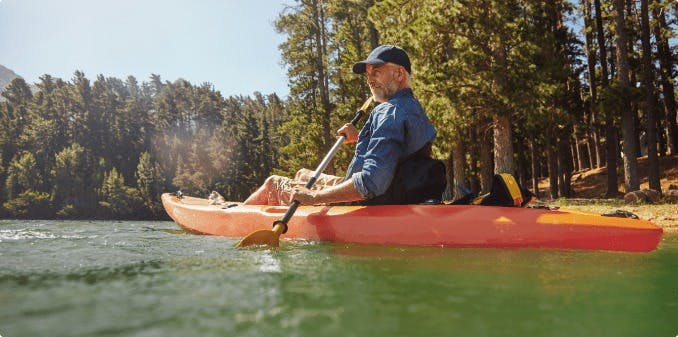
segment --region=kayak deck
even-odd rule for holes
[[[662,229],[646,220],[602,216],[597,214],[572,210],[555,210],[465,205],[384,205],[380,206],[300,206],[289,223],[289,231],[282,237],[344,243],[460,247],[487,247],[496,248],[519,247],[607,250],[645,252],[656,249],[662,235]],[[182,198],[167,193],[162,196],[163,205],[170,217],[181,227],[192,233],[242,238],[255,230],[270,229],[273,221],[280,219],[288,209],[284,206],[246,205],[237,202],[225,205],[209,205],[208,200],[186,196]]]

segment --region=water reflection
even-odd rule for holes
[[[0,334],[9,336],[186,335],[241,336],[281,335],[290,336],[437,336],[443,331],[476,336],[608,335],[623,336],[675,334],[678,300],[675,295],[678,266],[678,236],[665,235],[659,250],[644,254],[612,252],[514,249],[441,248],[435,247],[390,247],[332,244],[301,240],[283,240],[281,248],[234,249],[237,239],[172,233],[174,223],[94,222],[45,223],[5,222],[0,227],[6,237],[0,244]]]
[[[374,267],[375,272],[406,273],[418,274],[431,273],[450,280],[475,278],[494,287],[513,286],[525,287],[548,296],[557,296],[566,300],[599,286],[601,280],[616,280],[621,278],[628,282],[631,278],[639,284],[647,284],[651,282],[649,275],[653,274],[652,270],[659,267],[655,263],[657,252],[643,254],[600,251],[584,251],[541,249],[498,249],[415,247],[388,247],[357,245],[335,245],[328,246],[327,252],[341,259],[366,266],[367,271]],[[504,280],[494,284],[493,280]]]

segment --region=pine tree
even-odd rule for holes
[[[51,175],[53,184],[51,193],[52,203],[57,210],[60,217],[78,217],[84,215],[86,210],[86,202],[83,200],[87,195],[85,191],[87,189],[86,182],[83,172],[87,172],[87,160],[85,150],[81,145],[75,143],[55,155],[55,165]]]
[[[654,79],[655,79],[652,61],[652,49],[650,39],[649,9],[648,0],[641,0],[641,34],[642,44],[643,88],[645,95],[645,113],[647,116],[647,137],[648,159],[648,178],[649,188],[661,192],[658,157],[657,148],[657,107],[655,94]]]
[[[135,176],[140,196],[145,207],[155,217],[161,216],[163,211],[162,206],[159,202],[160,196],[164,191],[165,184],[164,181],[164,175],[161,167],[156,162],[152,161],[151,156],[148,152],[143,152],[140,157]]]
[[[124,177],[119,173],[114,166],[110,171],[105,174],[103,182],[99,192],[101,201],[98,204],[104,209],[104,214],[109,217],[114,218],[120,217],[127,218],[131,216],[138,217],[138,212],[142,203],[141,198],[137,189],[125,185]]]
[[[7,199],[15,198],[18,195],[27,190],[40,191],[43,186],[42,185],[43,177],[36,164],[36,160],[33,154],[28,152],[23,152],[16,155],[11,161],[7,170],[7,177],[5,183],[5,191]]]
[[[291,143],[281,149],[281,167],[276,171],[289,175],[303,167],[314,167],[334,142],[335,133],[331,128],[331,115],[335,108],[330,99],[330,81],[328,72],[330,43],[333,32],[331,28],[331,19],[328,13],[328,3],[324,0],[300,0],[295,6],[289,7],[278,18],[275,23],[278,32],[287,34],[287,40],[280,45],[283,60],[288,67],[288,75],[290,82],[290,93],[287,106],[289,115],[281,131],[287,133]],[[329,167],[326,172],[334,173],[333,167]]]
[[[630,94],[628,45],[627,44],[628,34],[626,26],[625,11],[625,0],[615,0],[616,41],[617,59],[618,70],[616,84],[620,94],[618,97],[622,121],[623,154],[625,185],[626,192],[638,190],[640,185],[637,168],[637,155],[635,150],[638,140],[634,131],[634,122],[631,109],[631,103],[629,99]]]

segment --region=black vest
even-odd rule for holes
[[[429,142],[416,152],[400,160],[390,186],[384,194],[360,202],[361,205],[415,204],[424,203],[440,203],[442,199],[442,195],[446,186],[446,177],[445,166],[442,161],[431,158],[431,143]]]

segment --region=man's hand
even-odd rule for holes
[[[318,190],[311,191],[305,187],[299,186],[294,188],[290,196],[290,202],[291,204],[295,199],[304,205],[325,205],[339,202],[363,200],[362,196],[356,189],[351,178],[335,186],[331,186]]]
[[[316,192],[310,190],[305,187],[301,186],[296,186],[290,196],[290,201],[289,199],[290,204],[295,200],[299,201],[303,205],[314,205],[314,201]]]
[[[346,144],[355,143],[358,139],[358,131],[355,126],[350,123],[348,123],[344,125],[337,131],[337,136],[345,135],[346,137],[344,141]]]

